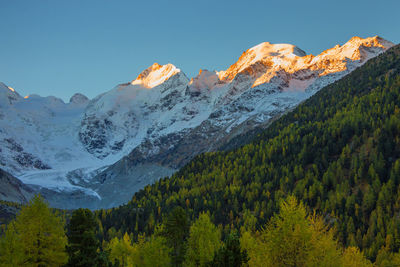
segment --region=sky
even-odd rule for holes
[[[179,68],[190,78],[196,76],[200,69],[217,70],[225,70],[238,59],[242,52],[262,42],[268,41],[272,43],[288,43],[296,45],[308,53],[316,55],[323,51],[336,45],[345,43],[353,36],[368,37],[378,35],[396,44],[400,42],[400,0],[336,0],[327,1],[321,0],[243,1],[193,1],[155,0],[151,1],[53,0],[0,0],[0,81],[17,90],[21,95],[38,94],[42,96],[57,96],[68,102],[73,93],[80,92],[92,98],[115,87],[116,85],[134,80],[141,72],[155,62],[162,64],[172,63]]]

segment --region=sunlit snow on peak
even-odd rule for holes
[[[181,71],[177,68],[174,65],[169,63],[165,65],[161,65],[157,63],[154,63],[154,64],[142,72],[135,80],[130,83],[133,85],[140,85],[141,87],[148,88],[152,88],[157,86],[163,83],[170,78]]]
[[[287,44],[272,44],[268,42],[264,42],[260,44],[249,49],[248,52],[254,52],[256,56],[255,59],[256,60],[260,59],[266,56],[297,56],[301,57],[306,56],[306,53],[295,45]]]

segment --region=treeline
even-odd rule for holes
[[[94,266],[108,267],[119,266],[139,267],[176,266],[289,266],[325,266],[344,267],[357,266],[361,267],[374,266],[357,247],[343,248],[335,238],[335,229],[327,226],[323,218],[313,213],[308,213],[304,205],[291,195],[280,203],[280,209],[262,229],[257,231],[250,225],[241,227],[240,231],[231,231],[222,242],[222,229],[214,225],[208,213],[201,213],[191,225],[184,209],[180,207],[175,208],[168,216],[164,224],[158,225],[152,236],[140,235],[137,242],[132,242],[132,238],[127,232],[120,238],[115,237],[108,242],[104,241],[100,245],[98,221],[89,209],[79,209],[74,211],[67,225],[62,214],[50,209],[40,196],[35,196],[28,205],[23,207],[16,219],[10,222],[5,229],[5,233],[0,238],[0,266],[83,266],[87,267]],[[400,253],[391,253],[387,247],[378,254],[375,266],[400,266]]]
[[[139,234],[152,235],[156,230],[156,226],[165,222],[168,215],[177,207],[183,207],[192,223],[203,213],[207,213],[224,235],[250,225],[256,231],[262,228],[279,209],[279,203],[289,195],[293,195],[321,215],[327,223],[337,229],[337,240],[346,247],[356,247],[363,251],[369,260],[373,261],[385,251],[396,254],[400,248],[400,46],[395,46],[383,54],[371,60],[339,81],[323,89],[291,112],[276,121],[251,143],[233,151],[201,154],[170,178],[162,179],[135,194],[129,203],[118,208],[96,212],[101,221],[102,237],[107,241],[128,231],[136,241]]]

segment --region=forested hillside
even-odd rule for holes
[[[193,160],[172,177],[163,179],[135,194],[129,203],[118,208],[97,212],[102,224],[101,228],[105,239],[128,232],[136,239],[139,233],[152,234],[159,223],[163,222],[176,206],[183,207],[193,222],[201,212],[209,212],[212,222],[222,227],[224,235],[235,229],[249,229],[255,231],[265,224],[279,208],[280,201],[292,195],[323,217],[326,224],[337,229],[337,239],[345,246],[357,246],[373,261],[382,247],[391,252],[398,252],[400,247],[400,48],[398,44],[337,82],[325,88],[291,112],[277,120],[251,143],[233,151],[202,154]]]
[[[135,194],[128,204],[113,209],[95,211],[95,217],[89,209],[78,209],[71,213],[52,210],[41,196],[36,196],[23,206],[4,201],[0,203],[7,211],[7,225],[0,226],[0,266],[190,266],[298,266],[367,267],[400,266],[400,46],[396,46],[339,81],[326,88],[288,114],[277,120],[248,144],[233,151],[210,153],[198,156],[172,177],[163,179]],[[13,221],[9,217],[10,208],[21,210]]]

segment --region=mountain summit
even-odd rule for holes
[[[277,65],[290,65],[297,61],[299,57],[303,57],[307,55],[304,51],[293,45],[287,44],[272,44],[268,42],[264,42],[245,51],[240,57],[237,62],[232,65],[225,71],[219,72],[219,78],[225,81],[229,81],[233,80],[238,73],[245,71],[251,72],[248,68],[252,65],[259,63],[267,68],[269,67],[271,68]]]
[[[268,82],[275,77],[277,73],[284,72],[288,74],[292,74],[307,70],[317,72],[318,76],[321,76],[337,72],[346,71],[355,67],[348,65],[354,63],[351,61],[357,61],[357,66],[374,56],[381,51],[391,47],[395,44],[376,36],[368,38],[353,37],[342,46],[338,45],[333,48],[326,50],[317,56],[308,55],[302,50],[296,46],[288,44],[272,44],[268,42],[262,43],[245,51],[241,56],[237,62],[232,65],[225,71],[220,71],[218,75],[221,81],[232,81],[239,74],[245,74],[254,78],[252,87]]]
[[[159,65],[158,63],[154,63],[154,64],[142,72],[136,79],[131,82],[132,85],[139,85],[146,88],[152,88],[157,86],[163,83],[170,78],[180,72],[180,70],[170,63],[165,65]]]
[[[22,98],[13,88],[9,87],[3,83],[1,81],[0,84],[0,107],[4,107],[12,104],[15,102],[16,102]]]
[[[75,94],[71,97],[69,102],[75,104],[80,105],[84,105],[88,103],[89,101],[88,97],[87,97],[84,95],[80,93],[77,93]]]

